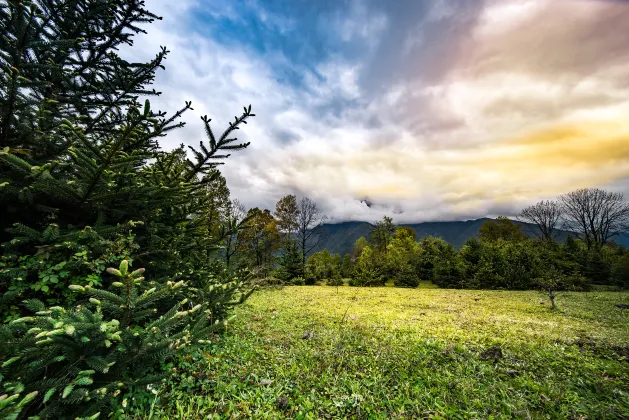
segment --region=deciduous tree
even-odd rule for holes
[[[534,226],[533,233],[540,238],[544,240],[551,241],[556,239],[559,232],[559,225],[562,215],[562,210],[560,204],[556,201],[541,201],[522,210],[521,214],[519,216],[520,221],[528,223]]]
[[[325,232],[321,225],[326,218],[315,202],[307,197],[302,197],[298,203],[298,209],[296,239],[302,255],[302,266],[305,268],[307,256],[325,237]]]
[[[629,203],[625,201],[622,193],[611,192],[596,188],[588,188],[573,191],[558,197],[565,217],[565,228],[577,233],[585,243],[588,249],[599,249],[615,236],[626,235],[629,230]]]

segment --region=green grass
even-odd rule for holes
[[[237,317],[223,338],[207,351],[189,356],[171,380],[175,385],[162,389],[162,403],[155,406],[156,418],[285,418],[593,418],[629,418],[629,360],[623,359],[629,346],[629,311],[615,308],[615,303],[629,303],[629,292],[562,293],[557,299],[558,311],[551,311],[543,296],[535,292],[482,291],[463,290],[327,287],[311,287],[293,287],[258,292],[237,310]],[[503,358],[491,358],[491,347],[501,347]]]

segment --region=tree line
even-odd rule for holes
[[[518,218],[524,225],[503,217],[485,222],[480,228],[478,237],[470,238],[459,251],[441,239],[428,236],[417,240],[415,231],[411,228],[395,226],[389,216],[376,223],[368,238],[361,237],[356,242],[351,252],[342,258],[338,255],[330,255],[327,250],[314,254],[306,263],[305,279],[297,278],[296,283],[312,284],[325,280],[332,285],[342,284],[340,278],[348,278],[348,284],[356,286],[384,286],[388,281],[399,287],[417,287],[420,281],[428,281],[445,288],[501,289],[520,290],[539,288],[586,290],[594,284],[610,285],[622,288],[629,288],[629,251],[614,242],[614,238],[629,232],[629,207],[622,194],[594,188],[577,190],[560,196],[556,201],[542,201],[523,210]],[[557,240],[560,234],[568,236],[562,244]],[[523,231],[523,227],[530,231],[528,236]]]

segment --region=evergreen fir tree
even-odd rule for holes
[[[77,253],[86,252],[86,260],[95,261],[113,253],[122,236],[131,231],[139,250],[130,256],[145,267],[149,278],[163,279],[181,276],[200,282],[214,271],[208,263],[225,230],[208,227],[208,209],[217,196],[218,167],[230,152],[248,147],[248,143],[239,143],[233,135],[253,115],[249,105],[221,136],[214,134],[208,117],[202,117],[207,139],[196,148],[190,147],[190,160],[182,147],[171,152],[160,151],[158,140],[170,131],[183,125],[179,119],[184,112],[191,109],[191,102],[171,115],[152,109],[148,100],[141,101],[140,96],[159,95],[150,86],[169,52],[163,47],[149,63],[129,63],[116,54],[120,46],[133,44],[133,35],[145,31],[139,27],[159,18],[147,10],[140,0],[74,0],[67,2],[41,0],[32,2],[8,2],[0,5],[0,168],[0,234],[6,240],[0,265],[1,293],[10,292],[21,299],[32,298],[51,299],[61,304],[71,278],[84,280],[97,275],[105,266],[87,268],[78,263],[68,269],[69,274],[52,284],[40,284],[40,266],[54,267],[73,258]]]
[[[301,277],[304,275],[302,264],[301,254],[297,242],[291,238],[284,239],[284,248],[282,253],[279,258],[279,266],[276,272],[276,277],[285,282],[289,282],[293,279]]]
[[[214,134],[208,117],[201,118],[207,139],[196,147],[165,152],[159,148],[159,139],[182,125],[179,118],[193,106],[188,102],[172,115],[152,109],[147,96],[160,94],[150,87],[169,52],[164,46],[149,63],[131,63],[118,56],[118,47],[133,44],[133,35],[144,31],[140,27],[157,19],[140,0],[1,1],[0,7],[0,239],[4,242],[0,262],[0,309],[4,321],[13,321],[0,327],[0,409],[0,417],[24,418],[37,414],[42,418],[93,416],[115,408],[106,405],[125,386],[157,380],[150,371],[183,345],[199,345],[199,339],[223,324],[231,308],[252,293],[237,274],[227,272],[212,258],[223,239],[240,226],[216,227],[215,222],[208,223],[208,208],[227,197],[222,193],[219,166],[230,153],[248,147],[233,135],[253,114],[249,105],[220,136]],[[113,262],[120,267],[108,271],[119,280],[112,282],[101,274]],[[130,264],[145,267],[145,273],[127,271]]]

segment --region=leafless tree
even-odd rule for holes
[[[244,205],[239,200],[234,199],[227,208],[224,215],[223,225],[225,230],[224,248],[225,256],[225,263],[229,269],[231,259],[238,249],[238,233],[241,228],[247,213]]]
[[[305,267],[306,259],[307,254],[317,246],[325,237],[325,232],[322,226],[323,221],[327,218],[321,212],[314,201],[304,196],[298,203],[297,227],[296,232],[296,237],[302,256],[302,266]]]
[[[518,218],[519,221],[527,223],[537,228],[531,229],[535,235],[544,240],[555,240],[560,231],[558,229],[562,214],[561,205],[556,201],[541,201],[536,204],[523,209]]]
[[[578,234],[585,242],[588,249],[598,249],[613,237],[626,234],[629,229],[629,204],[625,201],[622,193],[611,192],[595,188],[581,189],[563,195],[558,198],[564,214],[566,228]]]

